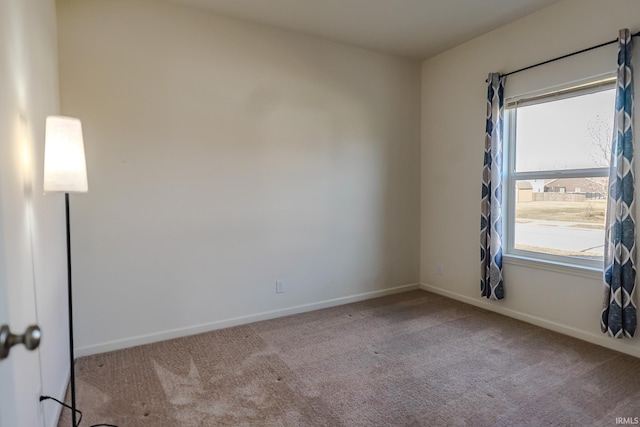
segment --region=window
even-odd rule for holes
[[[507,245],[506,252],[514,255],[569,264],[602,268],[603,256],[609,160],[611,148],[615,94],[615,79],[608,79],[527,99],[507,100],[505,112],[505,153],[506,183],[508,191],[505,209]]]

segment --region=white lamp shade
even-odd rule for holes
[[[88,192],[88,186],[82,129],[80,120],[72,117],[56,116],[48,116],[46,120],[44,168],[44,192]]]

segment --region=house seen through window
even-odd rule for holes
[[[604,242],[609,162],[611,148],[615,95],[614,82],[609,80],[573,88],[534,98],[507,103],[505,114],[506,165],[508,194],[506,207],[507,229],[507,253],[593,267],[602,267]]]

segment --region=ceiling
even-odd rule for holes
[[[255,22],[379,51],[415,59],[425,59],[533,12],[560,0],[172,0],[178,3],[204,8],[223,15]]]

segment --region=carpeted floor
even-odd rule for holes
[[[616,417],[640,417],[640,360],[421,290],[406,293],[202,334],[79,359],[76,364],[78,406],[84,413],[83,426],[110,422],[118,427],[280,426],[616,426]],[[66,409],[58,426],[65,427],[71,424]]]

